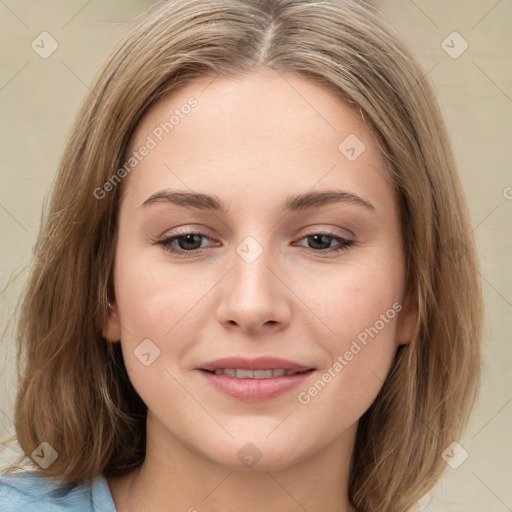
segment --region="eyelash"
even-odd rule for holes
[[[181,231],[179,235],[175,235],[171,237],[167,237],[163,239],[155,239],[151,242],[156,245],[161,245],[166,251],[186,257],[194,257],[198,252],[202,252],[201,248],[189,251],[173,248],[171,247],[171,243],[174,241],[189,235],[197,235],[209,239],[208,236],[196,231]],[[326,236],[340,243],[341,245],[337,247],[326,249],[319,249],[305,248],[308,252],[312,252],[316,254],[334,253],[338,254],[346,250],[353,245],[355,241],[341,237],[333,233],[325,232],[320,232],[307,235],[301,238],[300,240],[318,235]]]

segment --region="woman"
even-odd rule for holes
[[[26,510],[35,502],[39,510],[211,510],[407,511],[434,486],[446,466],[441,454],[460,436],[474,399],[479,379],[482,312],[477,259],[466,206],[453,155],[435,97],[413,57],[372,7],[356,1],[261,0],[174,0],[159,6],[132,30],[106,64],[80,111],[63,156],[19,322],[19,345],[26,357],[16,403],[16,437],[37,471],[4,475],[0,481],[2,510]]]

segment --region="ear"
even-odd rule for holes
[[[409,293],[406,298],[405,303],[398,315],[397,340],[397,345],[405,345],[411,340],[415,332],[417,322],[419,314],[419,309],[417,299],[413,293]]]
[[[109,306],[109,317],[107,323],[102,332],[104,338],[111,342],[118,342],[121,338],[121,331],[118,316],[117,306],[116,302],[112,302]]]

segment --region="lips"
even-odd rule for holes
[[[243,401],[257,401],[272,398],[282,394],[301,384],[313,373],[315,369],[295,362],[279,358],[269,357],[262,357],[251,359],[230,357],[216,360],[203,364],[197,368],[206,380],[214,389]]]
[[[228,357],[205,363],[198,368],[212,372],[220,369],[259,370],[282,370],[294,372],[299,372],[312,369],[312,368],[295,362],[280,358],[272,357],[260,357],[252,359],[233,357]]]
[[[281,368],[277,369],[259,370],[255,370],[236,368],[230,368],[222,369],[218,368],[220,369],[216,369],[212,372],[216,375],[223,375],[243,379],[265,379],[270,378],[281,377],[287,375],[294,375],[302,372],[291,370],[286,370]]]

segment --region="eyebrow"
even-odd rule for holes
[[[282,205],[282,209],[289,212],[296,211],[304,211],[336,203],[347,203],[362,206],[374,212],[375,208],[370,202],[355,194],[347,191],[339,190],[330,190],[328,191],[318,191],[289,196]],[[141,207],[156,203],[164,202],[168,202],[179,206],[188,207],[204,210],[211,210],[225,214],[229,212],[229,209],[223,201],[217,197],[200,193],[180,192],[175,192],[168,190],[161,190],[148,197],[141,205]]]

